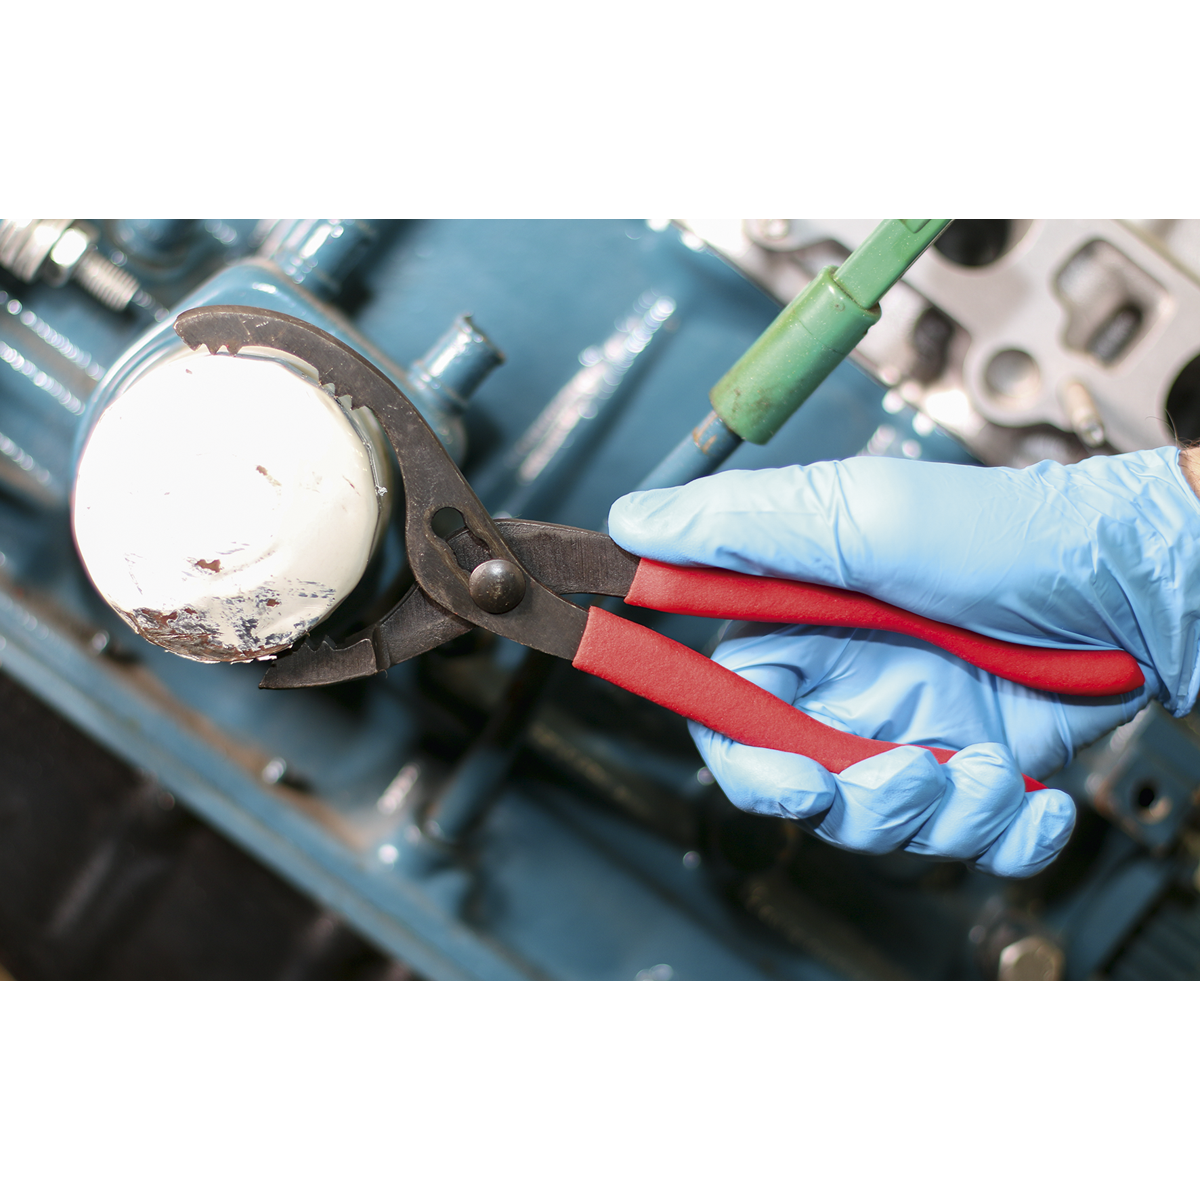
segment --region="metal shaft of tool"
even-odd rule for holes
[[[640,483],[637,490],[678,486],[716,471],[744,440],[764,445],[855,347],[879,318],[878,302],[949,224],[949,219],[883,220],[838,269],[824,269],[784,310],[711,391],[712,411]]]

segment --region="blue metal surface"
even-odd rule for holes
[[[268,256],[291,279],[323,299],[332,299],[339,292],[344,281],[367,252],[378,236],[374,226],[362,220],[298,219],[279,221],[269,234],[260,252]]]
[[[649,490],[679,486],[715,472],[742,444],[742,439],[728,428],[715,413],[710,413],[696,428],[683,438],[677,446],[640,482],[638,490]]]
[[[180,312],[197,306],[238,304],[277,310],[326,329],[371,361],[405,390],[454,457],[461,457],[465,447],[461,416],[462,400],[443,391],[426,367],[407,372],[360,335],[341,313],[323,304],[285,276],[273,263],[257,259],[230,265],[176,303],[165,317],[136,341],[107,372],[88,402],[74,442],[73,466],[102,411],[133,379],[165,356],[178,352],[184,347],[171,325]],[[472,371],[465,377],[477,383],[498,360],[486,342],[476,342],[466,348]]]
[[[177,219],[128,219],[114,223],[113,236],[130,254],[145,261],[168,261],[179,253],[184,244],[190,240],[197,222],[193,220]]]
[[[899,854],[880,861],[844,855],[732,810],[705,774],[679,719],[569,670],[556,675],[530,713],[524,742],[492,744],[480,736],[524,660],[519,646],[471,643],[351,685],[318,691],[259,691],[256,667],[198,665],[137,641],[91,590],[71,547],[66,505],[75,457],[96,414],[130,373],[178,343],[167,321],[149,329],[104,311],[74,289],[20,288],[0,280],[0,436],[0,667],[121,757],[151,772],[188,807],[383,948],[430,976],[449,978],[818,978],[871,973],[877,951],[899,975],[970,974],[966,934],[981,906],[1004,890],[990,878]],[[331,308],[269,261],[227,261],[248,251],[256,222],[202,221],[181,237],[181,265],[160,268],[154,294],[172,312],[206,302],[270,306],[325,326],[418,392],[455,441],[454,419],[465,422],[467,478],[513,496],[514,448],[647,294],[671,299],[670,322],[548,459],[557,465],[521,496],[522,515],[599,529],[614,498],[635,487],[709,410],[708,390],[774,317],[778,306],[716,256],[643,222],[384,222],[346,287],[347,311]],[[952,439],[918,422],[854,365],[842,364],[768,446],[737,445],[725,468],[752,468],[872,453],[971,461]],[[1080,880],[1029,898],[1069,943],[1071,971],[1092,973],[1114,954],[1177,871],[1174,862],[1183,820],[1158,826],[1154,845],[1129,839],[1128,878],[1100,856],[1083,863]],[[437,411],[436,353],[417,362],[461,313],[469,313],[506,357],[479,385],[465,413]],[[720,632],[716,621],[639,613],[668,635],[703,650]],[[760,901],[785,869],[807,892],[791,917]],[[1166,754],[1175,781],[1200,777],[1200,754],[1174,730]],[[446,801],[447,847],[431,841],[424,808],[437,795]],[[1087,772],[1071,786],[1085,804]]]

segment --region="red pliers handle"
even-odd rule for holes
[[[748,576],[718,569],[674,566],[642,559],[624,599],[630,604],[667,612],[763,622],[869,628],[901,633],[923,639],[995,674],[1030,687],[1070,695],[1116,695],[1140,688],[1145,679],[1135,660],[1124,651],[1041,648],[1010,644],[917,615],[861,594],[815,584]],[[824,725],[711,660],[651,630],[594,607],[572,665],[651,700],[745,744],[803,754],[836,773],[855,763],[893,748],[895,744],[851,735]],[[956,751],[929,748],[939,762],[946,762]],[[1045,786],[1025,775],[1026,790],[1038,790]]]

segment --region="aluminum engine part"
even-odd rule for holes
[[[981,460],[992,465],[1023,466],[1047,458],[1070,463],[1097,452],[1123,452],[1165,445],[1200,435],[1200,341],[1200,221],[1015,220],[955,222],[888,295],[881,318],[854,353],[854,358],[906,402],[963,442]],[[841,262],[877,224],[870,220],[793,220],[685,221],[689,229],[782,303],[790,301],[825,266]]]

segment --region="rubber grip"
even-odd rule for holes
[[[1124,651],[1050,648],[1015,645],[917,615],[860,593],[798,581],[750,576],[715,568],[675,566],[642,558],[625,601],[629,604],[670,613],[763,622],[779,622],[888,630],[922,639],[994,674],[1035,689],[1067,695],[1104,696],[1128,693],[1143,686],[1144,677],[1136,661]]]
[[[810,757],[835,774],[862,760],[895,748],[897,744],[864,738],[836,730],[812,718],[707,657],[661,634],[592,606],[573,667],[606,680],[747,745],[790,752]],[[955,751],[925,747],[943,764]],[[1044,785],[1024,775],[1026,791],[1042,790]]]

